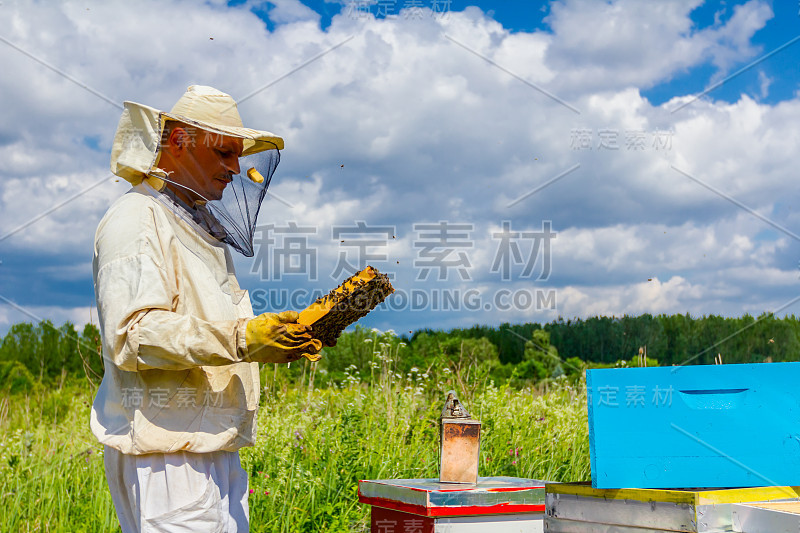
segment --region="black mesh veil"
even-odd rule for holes
[[[175,117],[161,113],[161,139],[149,175],[171,185],[162,190],[177,207],[214,238],[226,243],[247,257],[254,256],[253,238],[259,210],[280,159],[279,147],[272,141],[248,135],[250,129],[238,134],[182,117]],[[176,157],[171,151],[166,167],[161,168],[166,146],[188,148],[183,157]],[[219,197],[220,180],[226,181],[220,200],[211,200]],[[183,131],[174,138],[175,127],[180,127]]]
[[[209,211],[222,227],[224,235],[215,235],[247,257],[254,256],[253,239],[259,210],[280,159],[279,149],[273,148],[239,158],[241,170],[225,188],[221,199],[209,201],[206,205]]]

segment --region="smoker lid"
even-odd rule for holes
[[[441,414],[441,419],[469,419],[471,418],[469,413],[457,397],[455,391],[452,390],[448,392],[445,404]]]

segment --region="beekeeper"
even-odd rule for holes
[[[258,363],[288,362],[315,355],[323,348],[307,326],[299,325],[295,311],[254,316],[248,293],[238,285],[229,246],[246,255],[253,256],[252,239],[258,211],[278,161],[284,140],[269,132],[244,128],[233,98],[211,87],[191,86],[168,113],[127,101],[112,146],[111,171],[134,186],[112,205],[99,224],[95,237],[93,271],[105,370],[91,413],[91,430],[104,446],[107,481],[123,532],[143,531],[248,532],[248,476],[240,465],[238,449],[255,444],[259,382]]]

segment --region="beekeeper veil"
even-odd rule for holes
[[[236,103],[231,96],[210,87],[193,85],[168,113],[138,103],[126,102],[112,146],[111,169],[113,173],[125,179],[135,186],[144,181],[157,191],[165,191],[166,184],[170,182],[172,191],[186,190],[197,202],[186,206],[191,215],[208,233],[227,243],[247,257],[253,257],[253,237],[257,216],[273,174],[280,160],[279,150],[283,150],[283,139],[272,133],[243,127]],[[232,180],[224,189],[221,199],[209,198],[196,189],[174,180],[159,164],[171,125],[179,125],[187,132],[190,143],[233,138],[241,140],[234,145],[242,147],[238,162],[238,173],[229,172],[227,177]],[[205,146],[213,150],[217,146]]]

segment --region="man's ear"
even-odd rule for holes
[[[189,134],[184,128],[177,126],[172,129],[167,140],[167,146],[170,151],[175,154],[189,147],[190,141]]]

